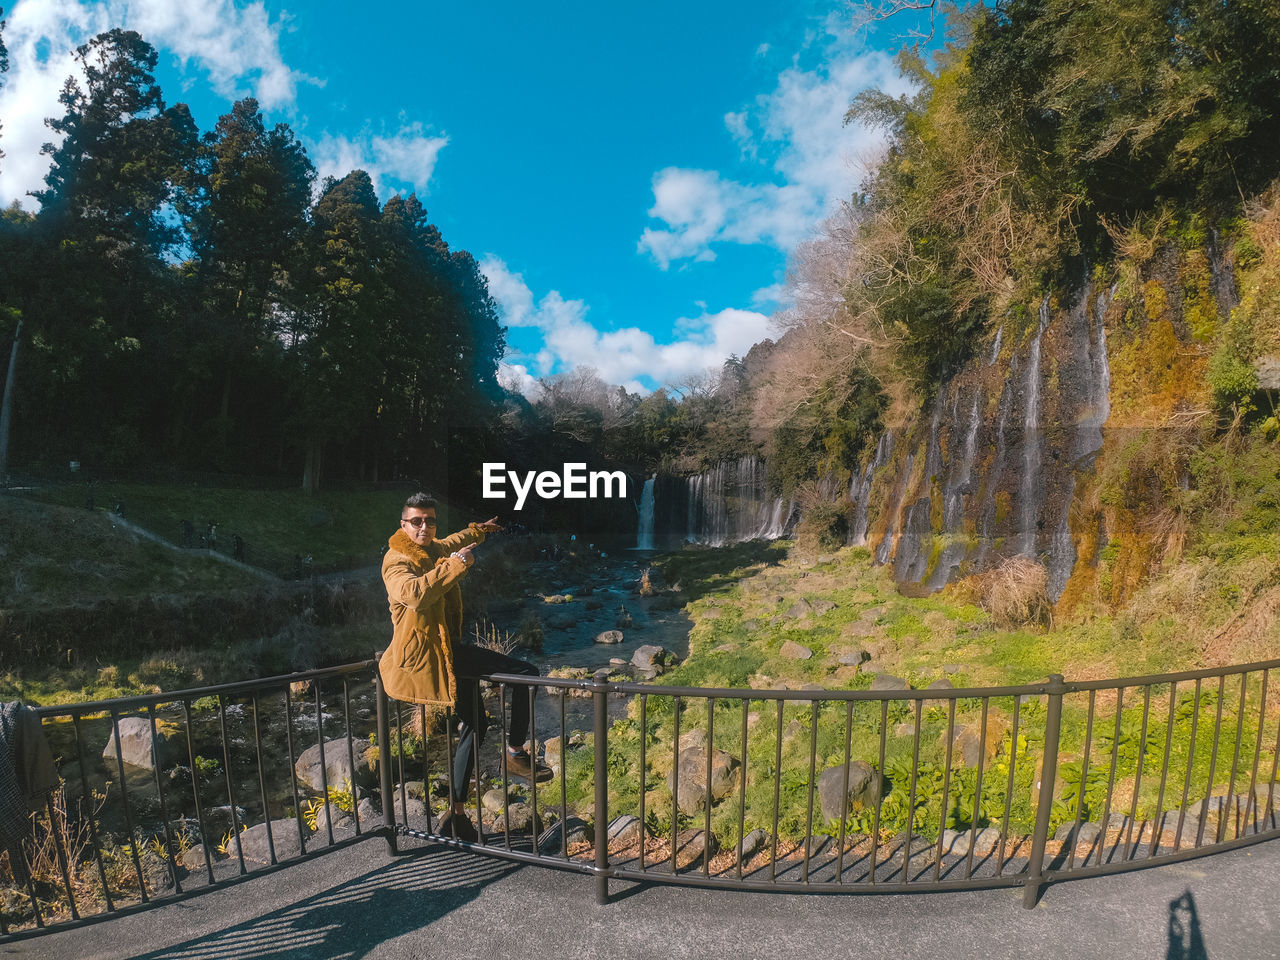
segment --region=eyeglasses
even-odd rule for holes
[[[437,526],[437,518],[433,517],[412,517],[410,518],[402,518],[401,522],[410,524],[415,530],[425,526],[432,527]]]

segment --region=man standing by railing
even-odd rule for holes
[[[538,670],[528,662],[461,641],[462,613],[460,582],[475,563],[473,551],[489,534],[501,531],[496,517],[482,523],[470,523],[467,528],[441,540],[436,538],[437,504],[428,494],[416,493],[405,502],[398,530],[390,537],[381,568],[393,623],[393,637],[379,664],[387,695],[406,702],[453,707],[458,721],[459,742],[453,768],[452,812],[439,831],[466,841],[476,841],[476,830],[464,810],[477,735],[482,741],[489,722],[480,699],[479,676],[497,673],[537,676]],[[502,756],[508,776],[543,780],[552,774],[548,767],[535,763],[523,746],[529,731],[529,700],[525,690],[512,690],[508,742]]]

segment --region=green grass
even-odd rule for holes
[[[1132,676],[1191,668],[1202,651],[1186,623],[1155,598],[1147,603],[1157,614],[1120,612],[1050,628],[1001,629],[978,607],[944,592],[921,599],[901,596],[885,568],[872,566],[867,550],[845,549],[821,565],[792,558],[785,543],[743,545],[721,551],[691,550],[654,561],[669,584],[678,585],[693,623],[688,659],[656,683],[708,687],[796,687],[809,681],[833,689],[865,689],[871,677],[837,663],[841,651],[872,646],[881,668],[921,687],[945,675],[957,685],[981,687],[1044,682],[1052,672],[1075,678]],[[922,835],[936,838],[938,829],[1008,823],[1014,833],[1030,831],[1034,816],[1033,785],[1043,749],[1045,699],[1023,700],[1015,754],[1012,732],[1013,699],[997,697],[988,703],[997,740],[978,795],[976,769],[953,769],[944,811],[947,710],[934,704],[921,709],[915,808],[910,807],[913,738],[899,725],[915,721],[914,704],[889,700],[882,763],[880,704],[826,705],[818,713],[803,703],[783,707],[782,766],[777,766],[778,722],[774,703],[722,701],[716,705],[714,744],[747,763],[745,830],[759,827],[791,840],[810,832],[838,834],[841,824],[824,822],[816,804],[810,821],[809,748],[816,743],[814,776],[849,759],[869,762],[887,777],[879,824],[882,834],[904,829],[909,815]],[[1148,703],[1129,690],[1116,740],[1114,694],[1099,694],[1084,765],[1088,699],[1075,694],[1063,704],[1062,772],[1050,825],[1130,812],[1135,802],[1140,818],[1187,804],[1228,789],[1235,771],[1235,793],[1247,791],[1254,767],[1269,781],[1275,744],[1256,738],[1262,711],[1258,679],[1252,678],[1243,701],[1230,684],[1223,695],[1224,717],[1218,728],[1216,683],[1196,704],[1189,689],[1181,687],[1170,726],[1168,686],[1153,689]],[[611,815],[640,812],[640,739],[646,741],[645,810],[650,829],[664,836],[673,828],[669,785],[675,709],[669,697],[649,696],[641,731],[638,700],[610,732]],[[590,809],[590,750],[582,750],[569,763],[571,806]],[[737,791],[713,806],[711,825],[722,845],[736,841],[738,826]],[[800,599],[835,601],[835,609],[798,620],[785,614]],[[707,723],[704,701],[682,704],[681,734]],[[981,722],[981,700],[958,700],[956,726]],[[788,660],[780,651],[789,639],[814,651],[809,660]],[[845,829],[869,833],[874,821],[868,811],[851,815]],[[678,828],[702,826],[702,813],[677,817]],[[742,710],[753,715],[746,744],[741,741]],[[1167,758],[1169,769],[1162,797],[1159,773]]]
[[[172,550],[117,527],[106,513],[38,503],[0,495],[0,528],[5,532],[0,544],[0,581],[7,608],[62,607],[107,597],[198,590],[233,590],[261,586],[262,578],[207,557]]]
[[[100,512],[122,503],[125,518],[176,544],[181,541],[183,519],[192,524],[197,545],[209,522],[215,522],[218,551],[230,554],[234,535],[243,538],[248,563],[285,575],[293,573],[296,557],[312,556],[314,571],[353,569],[378,564],[387,538],[394,532],[402,503],[411,490],[325,492],[311,498],[296,490],[259,490],[224,487],[106,484],[70,484],[37,488],[26,495],[32,500],[84,510],[90,496]],[[450,532],[476,517],[460,517],[441,505],[442,531]]]
[[[364,658],[386,642],[385,597],[377,583],[325,584],[311,597],[303,586],[281,584],[194,551],[175,550],[153,542],[117,525],[108,513],[0,495],[0,585],[3,589],[0,629],[8,669],[0,674],[0,697],[36,703],[65,703],[171,690],[200,684],[249,679]]]
[[[56,705],[156,693],[227,682],[236,682],[366,659],[386,644],[387,631],[382,621],[326,627],[294,619],[274,636],[262,636],[200,649],[169,649],[118,658],[107,664],[76,657],[73,664],[25,666],[19,670],[0,671],[0,701],[21,700],[29,704]]]

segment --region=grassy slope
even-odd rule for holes
[[[364,491],[328,492],[310,498],[295,490],[262,490],[169,485],[96,484],[91,487],[82,483],[46,487],[29,492],[34,501],[83,508],[91,492],[97,507],[110,507],[121,502],[128,519],[177,544],[181,537],[181,520],[191,521],[197,539],[204,533],[210,521],[217,523],[217,549],[230,554],[233,535],[239,535],[245,542],[247,562],[283,575],[292,572],[294,555],[313,557],[313,569],[320,571],[350,569],[376,564],[406,495],[411,491]],[[454,520],[446,506],[440,510],[446,530]]]
[[[926,598],[910,598],[899,595],[886,568],[872,566],[866,549],[843,549],[819,563],[788,557],[786,544],[766,548],[741,547],[721,558],[708,551],[674,555],[663,562],[664,574],[691,598],[688,608],[694,622],[690,659],[668,678],[673,682],[740,687],[769,678],[781,685],[813,682],[844,689],[860,689],[871,682],[868,674],[839,664],[840,655],[860,649],[868,651],[877,665],[920,686],[945,677],[958,685],[993,685],[1043,680],[1051,672],[1093,676],[1116,672],[1143,672],[1173,663],[1168,646],[1117,649],[1114,624],[1096,621],[1055,630],[999,628],[979,606],[942,594]],[[789,617],[785,613],[801,599],[833,601],[837,607],[819,616]],[[788,659],[780,651],[788,640],[814,651],[809,660]]]
[[[4,624],[4,611],[48,611],[48,615],[73,623],[76,610],[102,601],[123,602],[160,597],[194,597],[197,603],[207,604],[211,595],[259,598],[261,603],[291,604],[291,589],[194,551],[177,551],[139,536],[113,523],[107,512],[0,495],[0,629]],[[294,617],[273,636],[249,636],[202,646],[198,637],[175,636],[169,649],[139,649],[136,654],[99,662],[98,658],[73,656],[54,666],[29,665],[0,675],[0,699],[45,703],[92,700],[258,676],[365,657],[382,641],[385,602],[356,586],[326,586],[328,607],[377,608],[378,620],[355,615],[336,625],[322,625],[314,615]],[[254,501],[263,495],[250,491],[191,492],[163,487],[149,491],[132,487],[139,509],[128,513],[137,523],[148,514],[141,504],[215,502],[228,508],[226,516],[250,518],[268,513],[281,503],[260,505]],[[360,526],[334,497],[335,529],[352,530]],[[372,510],[357,495],[355,515]],[[80,503],[73,493],[64,489],[61,496]],[[393,517],[399,496],[393,496],[390,508]],[[363,522],[372,537],[373,518]],[[285,507],[295,516],[304,506]],[[376,527],[385,536],[386,517]]]
[[[145,539],[112,523],[108,514],[52,505],[39,504],[3,495],[0,499],[0,529],[5,530],[0,542],[0,592],[5,607],[59,607],[101,598],[164,592],[250,588],[262,584],[259,577],[202,555],[178,552]]]

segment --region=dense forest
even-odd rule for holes
[[[46,121],[59,140],[43,147],[52,161],[35,215],[14,205],[0,217],[0,325],[12,347],[5,392],[5,430],[0,430],[0,474],[7,430],[9,469],[30,471],[82,460],[88,469],[175,465],[195,471],[302,475],[307,489],[317,489],[322,477],[377,478],[440,475],[454,459],[462,472],[482,454],[503,395],[495,377],[505,335],[475,260],[449,247],[414,194],[380,203],[364,170],[319,183],[306,151],[286,124],[268,125],[252,98],[236,102],[209,133],[199,133],[185,104],[167,105],[153,76],[157,53],[138,33],[112,29],[78,49],[83,79],[68,78],[60,98],[66,113]]]

